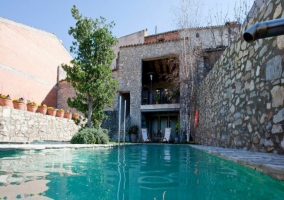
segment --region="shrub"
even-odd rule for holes
[[[96,144],[105,144],[109,143],[109,141],[108,130],[106,129],[99,128],[95,133],[95,138],[97,139]]]
[[[134,124],[135,125],[131,125],[128,130],[128,134],[137,134],[139,129],[138,125]]]
[[[109,141],[108,131],[106,129],[98,128],[100,129],[90,128],[83,128],[73,136],[70,142],[72,143],[70,144],[107,144]]]
[[[80,131],[73,136],[70,142],[72,143],[70,144],[94,144],[95,140],[93,133],[89,132],[86,132],[85,130],[81,130],[83,131]]]

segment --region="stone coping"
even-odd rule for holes
[[[207,153],[217,156],[222,158],[253,169],[261,172],[266,174],[271,177],[281,181],[284,181],[284,156],[282,155],[272,153],[268,153],[254,152],[244,150],[236,149],[232,149],[217,147],[210,146],[194,145],[189,145],[192,147],[206,152]]]
[[[4,151],[19,150],[35,150],[54,149],[62,149],[67,148],[71,149],[84,148],[99,148],[97,147],[107,148],[112,147],[117,145],[115,144],[69,144],[65,144],[61,143],[63,144],[0,144],[0,151]]]

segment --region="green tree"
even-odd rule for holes
[[[105,106],[111,105],[117,88],[117,81],[113,79],[110,67],[112,62],[115,57],[112,47],[117,43],[117,39],[112,34],[111,30],[115,24],[112,22],[109,24],[105,24],[106,19],[102,17],[98,19],[94,20],[91,18],[82,17],[75,5],[74,5],[71,10],[73,18],[76,20],[76,26],[70,28],[68,32],[75,40],[72,44],[70,50],[76,57],[71,61],[71,65],[62,64],[63,69],[66,71],[67,76],[66,80],[71,83],[76,92],[76,97],[68,98],[67,102],[70,107],[74,108],[83,113],[88,120],[87,123],[88,128],[92,126],[98,128],[101,124],[102,119],[105,118],[104,111]]]

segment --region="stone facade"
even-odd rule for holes
[[[119,66],[119,70],[113,72],[114,77],[117,79],[119,84],[118,89],[118,93],[125,93],[130,92],[130,109],[131,123],[141,126],[141,113],[140,109],[141,103],[141,95],[142,85],[141,81],[142,73],[142,60],[161,57],[169,55],[174,55],[181,52],[180,46],[178,40],[174,41],[149,44],[131,46],[125,47],[121,47],[120,52]],[[118,96],[115,99],[114,109],[118,111]]]
[[[113,49],[116,56],[112,63],[111,68],[112,70],[117,68],[119,66],[115,66],[117,65],[117,61],[119,58],[119,50],[120,46],[124,46],[134,44],[139,44],[144,43],[144,37],[148,35],[147,30],[148,29],[140,31],[118,38],[118,41],[117,45],[114,46]]]
[[[142,104],[141,100],[142,92],[142,81],[143,77],[142,74],[143,62],[174,56],[179,60],[179,56],[182,55],[183,44],[179,34],[186,35],[186,37],[191,36],[193,38],[185,38],[186,42],[194,44],[202,52],[199,56],[200,63],[193,63],[197,65],[198,80],[201,81],[207,72],[204,68],[203,58],[201,55],[210,57],[211,53],[218,57],[219,55],[219,50],[221,53],[224,49],[220,48],[216,54],[216,50],[217,46],[204,46],[209,34],[213,32],[223,33],[227,36],[225,40],[228,42],[228,34],[227,34],[229,26],[219,26],[217,27],[199,28],[186,31],[173,31],[145,37],[145,44],[134,44],[120,47],[118,63],[117,69],[113,71],[113,76],[119,82],[118,91],[113,108],[116,113],[119,109],[118,100],[120,95],[126,93],[130,93],[130,112],[131,124],[136,124],[141,127],[144,119],[142,117]],[[187,118],[187,109],[183,106],[183,102],[180,102],[178,119],[181,119],[182,123],[180,123],[180,130],[185,130],[186,123],[184,122]],[[184,84],[180,84],[180,99],[188,99],[188,86]],[[223,47],[229,43],[222,42],[222,38],[218,38],[214,44]],[[229,27],[233,30],[231,37],[235,31],[239,26],[234,25]],[[159,108],[154,108],[151,112],[152,114],[159,113]],[[195,54],[188,56],[193,60],[197,60]],[[203,52],[202,48],[210,48],[210,51]],[[117,117],[116,119],[111,119],[111,121],[118,121],[118,116],[116,115],[111,115]],[[196,38],[196,30],[201,34]],[[117,130],[113,137],[113,138],[117,138]],[[164,112],[169,111],[170,113],[170,108],[168,109],[164,109]],[[162,41],[156,41],[156,39],[165,39]],[[192,46],[188,45],[187,48],[193,48]],[[179,73],[184,73],[181,69]]]
[[[117,111],[113,111],[110,110],[106,111],[104,113],[107,117],[107,119],[103,120],[101,127],[108,130],[109,132],[109,136],[113,141],[117,141],[117,136],[116,136],[118,132],[118,115]]]
[[[70,141],[73,135],[77,132],[80,127],[75,124],[73,120],[62,118],[55,117],[38,113],[34,113],[0,106],[0,142],[27,142],[37,140],[62,141]]]
[[[191,40],[191,44],[192,46],[196,46],[201,48],[204,50],[213,50],[217,48],[220,48],[229,46],[235,38],[237,34],[240,30],[240,26],[238,23],[234,22],[228,22],[224,25],[214,26],[203,27],[199,28],[194,28],[182,30],[180,30],[180,38],[187,37]]]
[[[199,125],[194,135],[195,142],[199,144],[232,148],[239,148],[254,151],[284,153],[284,135],[283,131],[284,125],[284,77],[283,68],[284,36],[273,37],[265,39],[261,39],[252,43],[248,43],[243,40],[242,35],[239,35],[239,38],[229,47],[225,51],[214,67],[208,75],[199,89],[198,102],[198,109],[200,110],[199,121]],[[242,33],[250,26],[258,22],[284,17],[283,9],[284,1],[276,0],[278,1],[267,1],[262,7],[257,17],[250,20],[248,24],[243,28]]]

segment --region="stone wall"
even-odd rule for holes
[[[118,115],[117,111],[115,111],[107,110],[109,111],[105,111],[104,114],[107,115],[107,118],[103,120],[101,127],[108,130],[109,132],[109,137],[111,141],[117,141],[118,125]]]
[[[240,25],[235,22],[227,22],[226,24],[217,26],[210,26],[198,28],[194,28],[182,30],[180,30],[180,36],[181,38],[186,37],[191,41],[190,43],[196,46],[200,47],[204,50],[215,50],[215,48],[217,48],[229,46],[236,36],[240,29]]]
[[[73,135],[77,132],[80,127],[76,125],[73,121],[65,118],[60,118],[42,114],[38,113],[34,113],[0,106],[0,142],[24,142],[38,140],[61,141],[70,141]]]
[[[119,57],[119,48],[122,46],[130,45],[135,44],[139,44],[144,43],[144,37],[148,35],[147,30],[143,30],[118,38],[118,42],[113,48],[114,52],[116,56],[113,61],[111,67],[111,69],[115,69],[119,66],[116,66],[117,62],[117,60]]]
[[[273,37],[265,39],[261,39],[252,43],[248,43],[243,40],[242,35],[240,35],[238,39],[229,47],[224,52],[224,53],[208,75],[199,89],[198,102],[198,109],[200,110],[199,121],[199,126],[196,130],[194,137],[196,143],[205,145],[244,149],[248,150],[265,152],[284,153],[284,140],[283,136],[284,120],[284,79],[283,66],[284,36]],[[283,8],[284,4],[284,0],[268,1],[263,5],[257,18],[250,20],[247,26],[243,28],[242,33],[250,26],[258,22],[284,17]]]

